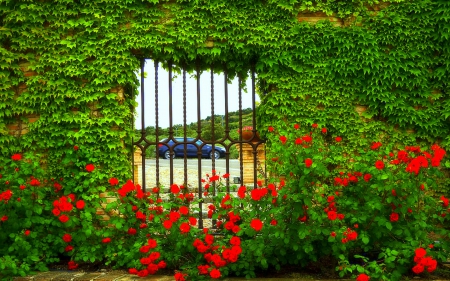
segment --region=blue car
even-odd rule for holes
[[[169,147],[172,147],[174,153],[173,157],[198,157],[197,153],[201,148],[201,153],[203,158],[213,158],[217,159],[225,157],[226,149],[220,146],[215,146],[213,152],[213,148],[210,144],[205,144],[200,140],[196,140],[193,138],[175,137],[176,144],[173,140],[164,139],[160,142],[158,146],[158,150],[159,156],[166,159],[170,159],[170,151]],[[186,151],[185,148],[185,143],[186,145]]]

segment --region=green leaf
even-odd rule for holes
[[[392,230],[392,224],[390,222],[386,222],[386,224],[385,225],[388,230]]]
[[[362,239],[362,241],[364,244],[368,244],[370,240],[368,237],[364,236]]]

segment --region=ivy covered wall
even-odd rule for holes
[[[260,132],[277,121],[318,123],[329,128],[331,134],[344,136],[350,144],[363,145],[370,142],[377,136],[407,143],[441,141],[444,147],[450,146],[449,125],[450,2],[443,0],[397,0],[389,2],[373,0],[343,1],[262,0],[228,1],[180,0],[176,1],[140,0],[59,0],[51,1],[1,0],[0,5],[0,152],[4,157],[30,149],[42,152],[43,160],[57,173],[64,173],[58,159],[71,152],[75,144],[84,150],[90,161],[98,163],[108,176],[130,177],[129,154],[124,144],[129,142],[132,129],[136,90],[138,83],[135,72],[139,67],[139,57],[145,57],[187,65],[193,69],[198,62],[203,67],[213,63],[218,71],[224,64],[232,74],[243,73],[253,64],[267,92],[258,110]]]

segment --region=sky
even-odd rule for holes
[[[147,59],[144,70],[147,74],[144,83],[145,88],[144,93],[145,106],[144,111],[144,127],[155,126],[155,75],[154,62]],[[168,71],[164,70],[160,65],[158,72],[158,107],[159,109],[158,126],[162,128],[166,128],[170,126],[169,117],[169,76]],[[172,125],[183,124],[183,79],[181,74],[173,79],[172,90],[172,112],[173,120]],[[197,89],[196,80],[186,73],[186,124],[197,122]],[[211,78],[210,71],[202,73],[200,77],[200,114],[202,120],[211,115]],[[225,115],[225,103],[224,78],[223,74],[214,74],[214,115]],[[239,110],[239,97],[238,78],[235,78],[228,86],[228,111],[231,112]],[[247,92],[242,91],[242,109],[252,108],[252,96],[251,77],[246,81],[247,87]],[[136,100],[138,103],[136,120],[135,125],[136,129],[141,129],[141,89],[139,86],[139,94]],[[254,102],[259,103],[259,98],[256,94]]]

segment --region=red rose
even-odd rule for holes
[[[343,220],[345,217],[345,215],[343,214],[337,214],[337,217],[339,220]]]
[[[270,224],[274,226],[278,225],[277,224],[277,220],[273,219],[272,219]]]
[[[375,167],[380,170],[384,168],[384,164],[383,161],[379,160],[377,160],[375,164]]]
[[[73,149],[76,151],[80,148],[76,145],[74,145]]]
[[[412,270],[415,274],[419,274],[423,272],[424,270],[424,266],[423,266],[419,264],[418,264],[412,268]]]
[[[127,232],[129,235],[135,235],[137,232],[137,230],[133,228],[129,228]]]
[[[310,158],[308,158],[305,160],[305,164],[307,168],[311,167],[311,166],[313,162]]]
[[[30,181],[30,185],[35,186],[39,186],[40,184],[39,180],[38,180],[34,178]]]
[[[238,193],[239,198],[244,199],[246,194],[246,188],[245,186],[241,186],[240,188],[239,186]]]
[[[187,274],[184,274],[180,272],[176,272],[174,276],[176,281],[185,281],[185,276],[187,276]]]
[[[187,215],[189,213],[189,209],[185,206],[182,206],[179,208],[179,212],[183,215]]]
[[[382,146],[381,142],[373,142],[371,148],[373,150],[375,150]]]
[[[170,188],[171,192],[174,194],[178,194],[180,191],[180,189],[178,185],[174,184],[172,184]]]
[[[326,128],[322,128],[321,131],[323,134],[327,133],[327,129]]]
[[[254,220],[253,218],[250,224],[251,227],[256,231],[260,231],[262,228],[263,227],[263,223],[259,219],[255,218]]]
[[[87,170],[85,171],[92,172],[95,168],[96,167],[92,164],[87,164],[85,168]]]
[[[190,231],[190,227],[189,223],[183,222],[182,224],[181,222],[180,229],[181,233],[183,233],[184,234],[189,232]]]
[[[76,208],[79,209],[83,209],[85,206],[85,202],[82,200],[78,200],[76,203]]]
[[[335,138],[336,143],[337,142],[341,142],[342,141],[342,137],[338,136]]]
[[[270,126],[269,125],[268,130],[269,132],[273,132],[274,131],[274,127]]]
[[[367,275],[363,273],[362,273],[358,275],[356,279],[356,281],[369,281],[370,279],[371,278]]]
[[[107,237],[107,238],[102,239],[102,243],[106,244],[111,242],[111,238]]]
[[[208,274],[208,268],[211,266],[207,265],[200,265],[198,266],[197,267],[198,271],[200,275],[204,275]]]
[[[59,219],[62,223],[66,223],[69,219],[70,218],[66,215],[64,214],[60,216]]]
[[[285,144],[287,140],[286,136],[280,136],[279,139],[282,143],[283,144]]]
[[[427,253],[425,249],[421,248],[417,248],[415,251],[415,256],[419,258],[423,258],[426,254]]]
[[[239,237],[237,236],[233,236],[230,240],[230,244],[235,246],[239,246],[241,243],[241,241]]]
[[[131,274],[135,274],[135,276],[138,272],[139,271],[135,268],[131,268],[127,271]]]
[[[65,247],[65,252],[69,252],[73,250],[73,246],[69,245]]]
[[[163,269],[166,268],[167,265],[165,261],[160,261],[157,265],[159,269]]]
[[[197,225],[197,219],[194,217],[189,217],[189,223],[194,226]]]
[[[219,270],[218,269],[215,269],[211,270],[210,274],[211,278],[216,279],[220,278],[221,276],[221,274]]]
[[[24,234],[25,236],[29,236],[30,234],[30,230],[25,230]]]
[[[336,237],[336,233],[334,231],[330,233],[330,236],[335,237]]]
[[[69,270],[73,270],[77,268],[78,268],[78,264],[74,261],[69,261],[68,264],[68,268]]]
[[[71,235],[66,233],[67,234],[64,234],[62,238],[64,242],[68,243],[72,241],[72,237]]]
[[[336,212],[334,211],[330,211],[326,213],[328,214],[327,215],[329,219],[333,221],[337,219],[338,216]]]
[[[118,185],[119,182],[117,178],[110,178],[109,181],[110,185],[113,186]]]
[[[163,227],[167,229],[167,230],[171,229],[173,223],[171,222],[173,221],[167,220],[163,222]]]
[[[392,213],[391,213],[390,217],[390,221],[393,222],[397,222],[399,218],[399,214],[394,212]]]
[[[316,124],[315,122],[313,125],[312,123],[312,128],[317,128],[318,126],[317,122]]]
[[[18,161],[22,159],[22,155],[20,154],[15,154],[11,156],[11,159],[14,161]]]
[[[298,130],[300,126],[299,124],[294,124],[293,128],[294,126],[294,129]]]

